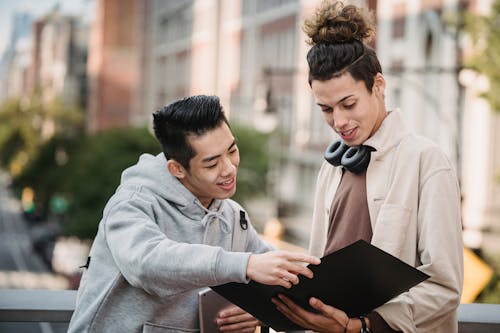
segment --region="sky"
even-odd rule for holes
[[[0,0],[0,57],[4,51],[10,39],[12,15],[16,12],[30,12],[35,18],[42,16],[51,10],[55,6],[59,4],[61,12],[69,14],[80,14],[89,9],[90,5],[96,0]]]

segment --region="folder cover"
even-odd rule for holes
[[[249,313],[266,325],[277,331],[296,330],[304,329],[291,321],[277,310],[271,299],[280,293],[287,296],[303,308],[312,312],[316,312],[308,303],[309,297],[315,297],[327,304],[345,311],[350,318],[364,315],[421,282],[427,279],[428,275],[405,263],[399,259],[362,240],[358,240],[350,245],[323,257],[319,265],[308,265],[315,275],[311,280],[301,275],[299,284],[287,289],[281,286],[271,286],[251,281],[247,284],[233,282],[217,286],[210,287],[224,297]]]

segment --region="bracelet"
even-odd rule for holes
[[[343,333],[346,333],[347,332],[347,328],[350,321],[350,319],[349,317],[344,327],[344,329]]]
[[[361,322],[362,326],[361,331],[360,333],[369,333],[370,331],[367,326],[366,323],[365,318],[364,316],[360,316],[359,318]]]

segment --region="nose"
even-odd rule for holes
[[[234,174],[237,168],[237,165],[235,165],[230,157],[227,157],[223,159],[222,177],[223,176],[228,176]]]
[[[333,125],[334,129],[338,130],[342,130],[343,129],[347,126],[348,122],[348,118],[346,114],[341,110],[335,110],[335,112],[333,112]]]

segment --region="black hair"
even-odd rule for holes
[[[356,81],[363,81],[368,90],[371,91],[377,73],[383,72],[375,51],[364,42],[374,36],[373,22],[370,13],[363,9],[352,5],[345,6],[341,1],[334,2],[325,0],[321,4],[312,18],[305,21],[304,30],[310,39],[308,43],[312,45],[307,55],[307,59],[309,66],[309,85],[314,80],[325,81],[349,72]]]
[[[163,152],[167,160],[173,159],[180,163],[185,169],[189,171],[189,162],[196,153],[189,143],[187,139],[189,135],[201,136],[207,132],[216,128],[224,122],[229,126],[228,122],[219,99],[217,96],[197,95],[181,99],[173,102],[165,106],[161,109],[153,113],[153,122],[155,135],[162,147]]]

